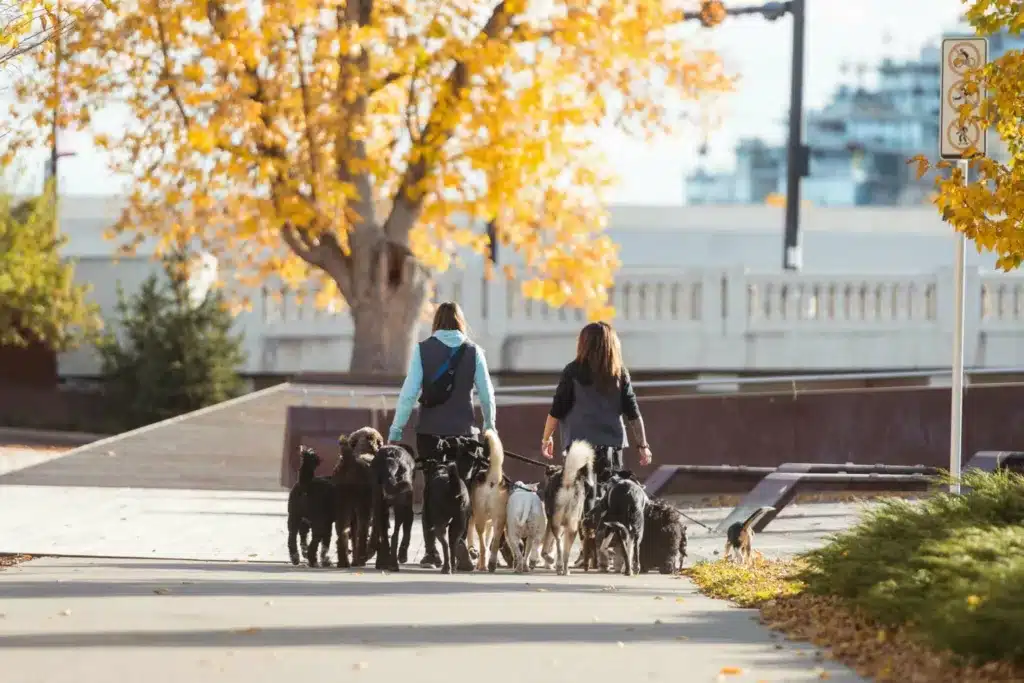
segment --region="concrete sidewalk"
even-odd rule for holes
[[[183,559],[209,561],[286,561],[286,492],[201,491],[177,489],[139,489],[0,485],[0,552],[46,555]],[[768,557],[788,556],[818,546],[826,536],[850,526],[859,508],[851,504],[816,504],[787,507],[766,531],[757,535],[756,547]],[[710,534],[697,523],[688,522],[688,565],[703,559],[713,559],[723,543],[723,536]],[[729,509],[713,508],[701,510],[685,510],[686,514],[712,527],[729,513]],[[419,559],[422,547],[417,517],[410,559]]]
[[[493,683],[668,681],[679,683],[831,680],[837,683],[862,681],[843,667],[817,658],[814,648],[777,639],[754,621],[754,612],[702,597],[687,580],[669,577],[578,574],[560,578],[546,572],[524,577],[512,574],[443,576],[436,572],[414,569],[395,574],[295,568],[280,564],[94,560],[44,558],[0,572],[0,648],[6,680],[19,683],[207,682],[270,683],[307,679],[357,681],[437,683],[477,678]]]

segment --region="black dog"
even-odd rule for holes
[[[373,488],[373,525],[376,553],[376,569],[398,571],[400,563],[406,563],[414,514],[413,507],[413,478],[415,463],[410,448],[400,445],[388,445],[380,448],[374,456],[371,466],[374,475]],[[395,529],[389,540],[390,512],[393,508],[395,515]],[[404,533],[400,546],[398,537],[400,529]]]
[[[471,509],[468,488],[459,473],[455,462],[440,463],[435,460],[424,460],[423,465],[426,480],[424,496],[429,502],[431,513],[431,524],[442,551],[442,574],[452,574],[452,557],[456,558],[456,563],[460,571],[472,571],[473,566],[469,556],[466,538]],[[472,477],[473,470],[468,472]]]
[[[604,512],[598,534],[598,543],[602,550],[606,549],[614,542],[621,550],[625,559],[623,573],[628,576],[634,576],[640,569],[639,550],[644,536],[645,514],[647,495],[641,486],[632,479],[613,477],[610,482]]]
[[[648,499],[644,512],[645,524],[644,533],[639,552],[641,574],[656,569],[663,574],[674,574],[681,568],[686,556],[687,540],[686,532],[687,528],[681,513],[674,507],[661,499]]]
[[[466,436],[445,437],[439,441],[438,449],[446,462],[455,462],[458,474],[469,490],[486,476],[490,458],[489,448],[487,442]],[[499,530],[495,529],[494,533],[501,533],[500,552],[508,567],[513,566],[514,558],[503,529]],[[463,566],[463,556],[456,557],[459,571],[472,571],[473,567],[472,560],[477,558],[471,553],[465,556],[470,560],[468,566]],[[468,525],[461,541],[467,542]]]
[[[288,503],[288,549],[292,564],[297,565],[300,561],[295,537],[307,528],[312,532],[310,541],[305,553],[310,567],[318,566],[317,550],[322,545],[321,563],[327,563],[327,554],[331,539],[332,525],[335,519],[336,491],[329,479],[314,476],[321,459],[312,448],[301,446],[300,454],[299,480],[290,492]]]
[[[339,459],[331,478],[337,490],[337,563],[340,568],[364,566],[372,555],[370,551],[370,531],[373,508],[373,485],[374,479],[372,464],[374,455],[384,443],[381,435],[373,428],[363,428],[347,436],[339,436]],[[351,564],[349,560],[350,539],[352,554]]]

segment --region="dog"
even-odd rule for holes
[[[316,470],[321,463],[321,459],[314,449],[300,445],[300,462],[298,482],[290,490],[288,502],[288,547],[290,559],[293,565],[299,565],[299,556],[295,538],[307,528],[312,534],[304,554],[310,567],[318,566],[317,549],[321,551],[319,564],[328,564],[328,553],[331,537],[331,528],[335,518],[336,490],[330,480],[315,475]],[[306,545],[304,537],[302,545]]]
[[[465,540],[471,512],[470,494],[454,462],[441,462],[429,459],[422,462],[425,478],[424,497],[429,500],[431,508],[431,522],[435,536],[441,547],[442,557],[441,573],[451,574],[455,563],[460,570],[472,571],[473,565],[469,558]]]
[[[754,551],[752,546],[754,535],[753,527],[764,515],[768,511],[774,510],[769,507],[763,507],[756,510],[743,522],[736,522],[728,527],[723,559],[728,560],[734,555],[745,565],[749,564],[752,560]]]
[[[580,527],[586,501],[588,486],[593,487],[593,466],[594,450],[586,441],[576,441],[569,447],[563,466],[549,466],[544,498],[545,507],[548,512],[548,522],[544,544],[547,548],[549,538],[554,541],[556,549],[556,574],[561,575],[569,575],[569,562],[568,557]]]
[[[508,496],[506,514],[506,536],[514,557],[513,568],[516,573],[529,573],[532,569],[531,561],[543,541],[547,523],[543,502],[538,494],[538,484],[527,485],[517,481],[512,486]]]
[[[492,445],[501,450],[501,459],[503,464],[503,449],[495,432],[492,440],[485,435],[483,441],[467,436],[448,437],[439,441],[438,448],[445,460],[455,462],[460,476],[466,484],[471,496],[477,486],[486,482],[492,454]],[[498,537],[497,541],[501,556],[505,559],[506,564],[511,567],[515,561],[505,537],[504,523],[496,527],[492,524],[486,524],[484,528],[493,527]],[[482,553],[475,548],[475,539],[473,534],[467,533],[466,542],[470,558],[479,560]],[[500,478],[504,485],[507,495],[507,483],[503,475]],[[475,528],[471,520],[470,529]],[[469,568],[460,567],[461,572]],[[490,545],[495,543],[493,536]],[[492,550],[491,556],[496,556]]]
[[[644,490],[636,481],[627,478],[613,477],[610,482],[597,537],[600,552],[606,553],[614,543],[616,550],[621,551],[624,561],[623,573],[627,576],[633,576],[640,570],[639,549],[644,536],[645,514],[647,496]]]
[[[337,567],[364,566],[372,556],[370,549],[370,532],[373,508],[373,487],[374,477],[372,467],[373,457],[385,441],[378,431],[370,427],[364,427],[350,434],[339,436],[339,459],[330,478],[336,489],[337,510],[336,517],[337,545]],[[352,555],[351,564],[349,560],[350,539]]]
[[[486,470],[481,469],[479,475],[468,479],[471,504],[471,513],[470,534],[475,530],[480,549],[476,569],[481,572],[486,565],[489,572],[496,571],[498,554],[501,546],[503,533],[506,527],[506,518],[509,495],[508,485],[504,482],[503,469],[504,454],[501,442],[495,430],[487,430],[484,434],[484,451],[488,457]]]
[[[373,475],[373,528],[376,552],[375,569],[398,571],[401,558],[407,558],[414,515],[413,506],[413,478],[415,463],[410,447],[402,445],[385,445],[377,451],[371,463]],[[395,517],[395,528],[389,539],[390,514],[393,508]],[[399,545],[399,531],[404,534]]]
[[[663,574],[674,574],[681,569],[686,556],[687,543],[686,526],[680,512],[674,507],[661,499],[649,498],[644,510],[644,535],[640,545],[639,555],[641,574],[656,569]]]

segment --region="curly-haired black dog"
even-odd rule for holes
[[[459,571],[472,571],[473,566],[469,556],[466,538],[471,510],[469,491],[458,470],[456,463],[452,462],[443,463],[429,459],[422,462],[425,479],[424,498],[429,501],[433,531],[441,547],[442,555],[442,574],[451,574],[453,566],[452,559],[455,558]],[[469,472],[471,477],[473,473],[472,467]]]
[[[647,496],[641,485],[632,479],[616,477],[612,477],[609,486],[605,506],[597,536],[599,548],[604,551],[614,544],[620,549],[625,559],[623,573],[628,576],[634,576],[640,569],[639,550],[645,533],[645,509],[647,502]]]
[[[340,435],[339,440],[339,459],[331,476],[332,481],[337,489],[337,515],[336,520],[337,542],[337,565],[341,568],[352,566],[365,566],[372,555],[370,551],[370,532],[373,509],[373,493],[374,479],[372,465],[374,455],[383,444],[383,438],[378,431],[370,427],[364,427],[348,435]],[[350,540],[352,553],[351,564],[349,560]]]
[[[304,446],[300,448],[300,464],[298,481],[290,492],[288,503],[288,549],[292,564],[297,565],[300,561],[295,537],[306,527],[311,531],[311,537],[305,553],[310,567],[318,566],[318,548],[322,553],[319,563],[326,564],[333,523],[335,519],[336,491],[330,480],[315,476],[315,472],[321,461],[314,449]]]
[[[406,562],[414,514],[413,507],[413,478],[415,462],[410,448],[402,445],[387,445],[380,448],[374,456],[371,466],[374,475],[373,488],[373,525],[376,553],[375,568],[382,570],[398,571],[400,564]],[[395,515],[395,529],[389,540],[390,512],[393,508]],[[399,531],[404,533],[399,546]]]
[[[664,574],[673,574],[680,570],[686,557],[687,541],[687,529],[682,515],[676,508],[662,500],[653,498],[648,500],[644,513],[645,519],[644,536],[640,545],[640,572],[644,573],[655,569]]]

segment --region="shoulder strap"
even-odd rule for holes
[[[450,368],[454,370],[458,365],[465,351],[467,345],[465,343],[452,350],[448,357],[440,367],[430,381],[435,382],[443,376]]]

